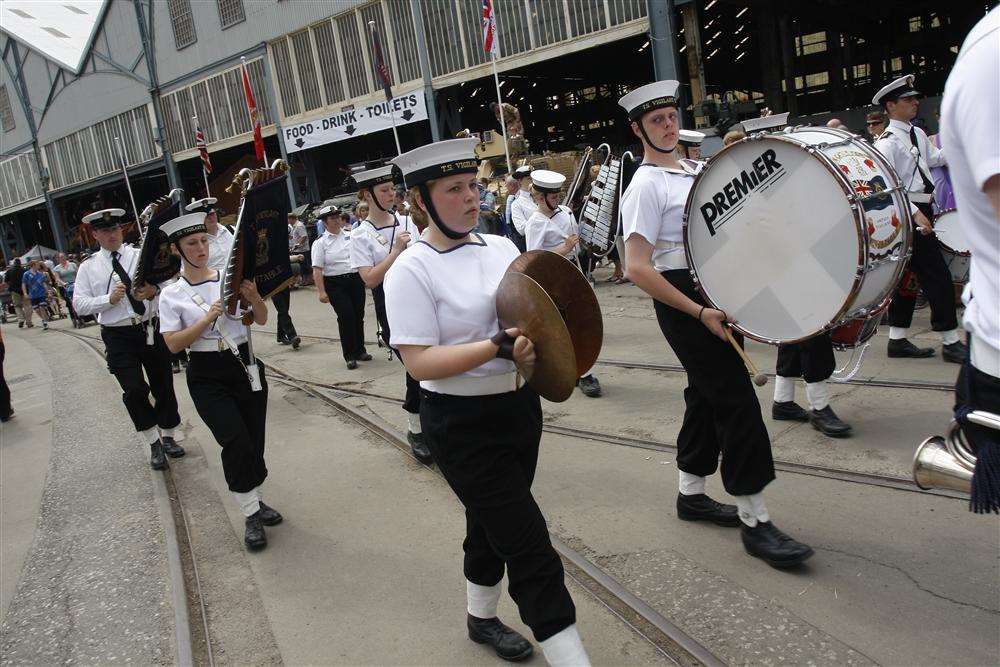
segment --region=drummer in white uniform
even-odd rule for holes
[[[654,310],[664,336],[688,373],[688,386],[684,392],[686,407],[683,424],[677,439],[679,476],[678,517],[690,521],[704,520],[723,526],[740,526],[744,549],[775,567],[795,567],[813,555],[813,550],[779,530],[771,521],[763,496],[763,488],[775,478],[769,435],[762,419],[758,400],[740,356],[726,340],[726,313],[707,306],[697,291],[688,267],[682,233],[685,204],[694,180],[692,170],[682,164],[676,150],[680,119],[677,81],[659,81],[633,90],[618,102],[627,111],[633,133],[643,142],[644,160],[623,195],[621,205],[626,251],[626,276],[653,298]],[[722,481],[727,492],[736,497],[736,506],[720,504],[706,494],[706,478],[718,469],[720,452]]]
[[[419,239],[419,233],[405,209],[397,212],[396,194],[391,164],[353,174],[353,178],[360,188],[359,200],[369,203],[369,216],[351,231],[350,254],[352,268],[357,271],[367,288],[371,290],[375,308],[380,344],[389,347],[390,329],[386,313],[383,283],[386,273],[404,250]],[[419,417],[419,384],[406,372],[405,384],[406,392],[402,407],[408,415],[407,439],[414,457],[426,465],[432,464],[432,458],[423,440]]]
[[[564,175],[557,172],[546,170],[535,170],[530,173],[532,198],[536,208],[525,224],[526,250],[546,250],[562,255],[579,266],[578,253],[579,227],[570,208],[558,204],[558,198],[566,179]],[[600,397],[602,392],[598,379],[589,371],[577,380],[583,394],[589,397]]]
[[[679,132],[678,150],[680,156],[693,164],[699,163],[703,161],[701,150],[701,145],[706,136],[704,133],[692,130],[682,129]]]

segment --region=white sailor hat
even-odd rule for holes
[[[684,146],[689,147],[695,147],[700,146],[706,136],[705,134],[697,131],[682,129],[679,132],[679,143]]]
[[[206,213],[214,212],[214,205],[218,202],[217,198],[212,197],[209,197],[198,200],[192,199],[191,203],[189,203],[184,209],[189,212],[196,212],[200,211]]]
[[[340,210],[337,206],[333,205],[327,205],[318,210],[315,214],[316,219],[322,220],[330,216],[339,214]]]
[[[746,133],[768,130],[777,130],[787,125],[788,121],[789,112],[744,120],[740,124]]]
[[[478,163],[475,153],[475,148],[479,141],[473,138],[461,138],[445,140],[425,145],[402,154],[391,160],[401,173],[407,186],[421,185],[430,180],[466,173],[477,173]]]
[[[626,111],[630,120],[637,121],[646,113],[655,109],[678,106],[677,93],[680,83],[675,80],[664,80],[654,82],[637,88],[620,98],[619,103]]]
[[[160,229],[168,238],[169,242],[176,242],[181,238],[192,234],[208,232],[205,225],[206,212],[197,212],[186,214],[170,220],[160,225]]]
[[[880,89],[874,96],[872,100],[873,104],[880,105],[888,101],[894,101],[902,97],[917,96],[921,94],[913,86],[915,76],[911,74],[897,79]]]
[[[380,184],[388,182],[393,182],[393,164],[388,164],[383,166],[366,170],[353,174],[352,178],[359,187],[373,187]]]
[[[531,174],[532,183],[536,190],[546,193],[559,193],[567,178],[561,173],[548,170],[533,170]]]
[[[532,171],[532,167],[529,165],[523,165],[516,168],[513,173],[513,177],[517,180],[522,179],[530,175]]]
[[[82,218],[82,222],[90,224],[93,229],[106,229],[115,227],[122,224],[122,219],[125,214],[125,210],[118,208],[111,208],[94,212]]]

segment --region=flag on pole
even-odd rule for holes
[[[483,47],[485,52],[490,54],[495,58],[499,57],[497,26],[496,17],[494,9],[493,0],[483,0],[482,22],[483,40]]]
[[[244,93],[247,104],[248,112],[253,133],[256,156],[262,163],[266,161],[264,145],[261,131],[261,127],[254,97],[244,59],[241,63],[242,79]]]
[[[204,134],[200,126],[196,126],[195,141],[196,139],[196,148],[199,150],[200,158],[202,162],[204,171],[207,173],[212,173],[212,166],[207,148],[207,145]]]
[[[387,102],[392,99],[391,87],[392,83],[390,73],[384,59],[379,37],[379,35],[372,21],[372,31],[374,62],[376,76],[384,91]]]

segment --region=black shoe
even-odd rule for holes
[[[273,526],[282,523],[283,517],[281,514],[266,504],[262,501],[260,501],[258,514],[262,523],[266,526]]]
[[[591,374],[579,379],[577,383],[584,395],[593,398],[600,397],[602,394],[601,386],[597,378]]]
[[[800,564],[815,554],[812,548],[795,540],[781,531],[770,522],[760,522],[752,528],[744,524],[741,529],[741,537],[746,550],[750,555],[760,558],[775,568],[789,568]]]
[[[294,350],[298,350],[300,346],[301,342],[301,338],[296,335],[291,339],[290,343],[293,349]]]
[[[357,361],[352,359],[352,360],[347,361],[346,365],[349,370],[354,370],[358,368],[358,363]]]
[[[288,345],[289,341],[283,337],[280,337],[276,339],[276,340],[279,345]]]
[[[164,436],[160,439],[163,447],[164,453],[171,458],[176,458],[183,457],[186,453],[182,446],[177,444],[174,438],[169,436]]]
[[[358,362],[359,361],[366,361],[364,362],[370,361],[373,359],[372,355],[366,352],[361,354],[357,357]]]
[[[165,454],[163,445],[161,441],[158,440],[150,445],[151,451],[150,465],[152,469],[160,471],[168,469],[168,463]]]
[[[850,425],[840,420],[829,405],[820,410],[810,410],[808,419],[815,429],[830,437],[846,437],[851,432],[852,428]]]
[[[947,362],[961,364],[965,361],[968,355],[968,349],[964,343],[958,341],[954,343],[942,346],[942,359]]]
[[[424,440],[423,434],[418,434],[408,431],[407,434],[407,440],[411,447],[411,451],[416,459],[421,463],[425,465],[431,465],[433,462],[433,457]]]
[[[25,324],[23,321],[19,321],[18,323],[18,327],[19,329],[24,328]]]
[[[172,373],[175,374],[179,374],[181,370],[179,361],[173,361],[171,365],[172,367]]]
[[[487,644],[493,647],[498,657],[508,661],[522,661],[533,654],[533,646],[524,636],[500,622],[498,618],[480,619],[468,614],[467,625],[469,638],[473,641],[480,644]]]
[[[688,495],[678,494],[676,505],[678,518],[687,521],[708,521],[720,526],[735,527],[741,524],[736,506],[723,504],[716,501],[704,494]]]
[[[774,401],[772,405],[772,418],[776,420],[800,421],[802,422],[809,421],[809,413],[794,401],[780,402]]]
[[[888,357],[893,358],[926,358],[934,356],[934,348],[920,348],[916,346],[907,339],[890,339],[888,345]]]
[[[261,516],[261,510],[245,519],[245,534],[244,541],[247,548],[252,551],[261,550],[267,546],[267,540]]]

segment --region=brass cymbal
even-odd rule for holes
[[[517,327],[535,346],[536,360],[527,383],[541,396],[552,402],[566,401],[573,392],[579,375],[570,334],[556,305],[541,286],[533,279],[519,272],[508,270],[498,288],[496,298],[497,313],[501,328]]]
[[[543,250],[533,250],[522,254],[512,262],[507,271],[521,273],[533,279],[554,302],[568,330],[575,354],[577,374],[581,376],[593,367],[600,353],[603,337],[603,321],[596,295],[587,280],[573,262],[556,253]]]

